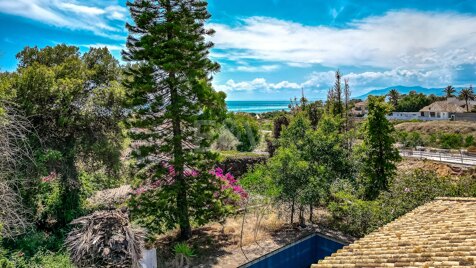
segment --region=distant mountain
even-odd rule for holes
[[[407,94],[411,91],[415,91],[418,93],[422,93],[428,95],[433,94],[438,96],[442,96],[444,95],[443,90],[443,88],[426,88],[419,86],[405,87],[407,86],[393,86],[388,88],[372,90],[369,92],[365,94],[358,96],[352,98],[359,99],[365,99],[370,95],[379,96],[388,94],[388,93],[391,89],[395,89],[401,94]],[[459,87],[455,89],[459,90]]]

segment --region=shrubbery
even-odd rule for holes
[[[235,114],[230,113],[225,121],[226,126],[234,135],[238,139],[240,143],[236,148],[240,151],[252,151],[258,144],[260,140],[260,136],[258,124],[257,120],[252,116],[248,114],[239,113]]]
[[[212,149],[220,151],[233,151],[237,149],[237,147],[240,143],[240,142],[226,127],[222,127],[219,131],[217,140],[212,144]]]
[[[379,227],[430,201],[439,196],[453,196],[476,197],[476,181],[474,177],[470,176],[463,177],[456,181],[446,177],[440,177],[433,171],[422,170],[418,169],[410,173],[399,174],[392,182],[388,191],[382,192],[375,201],[367,201],[360,199],[357,194],[346,191],[340,191],[332,193],[332,201],[329,203],[328,208],[331,215],[331,224],[342,232],[359,237],[364,236]]]
[[[414,148],[418,146],[434,147],[446,149],[459,149],[472,146],[475,144],[475,138],[471,135],[465,136],[459,133],[448,133],[426,134],[422,134],[418,132],[414,131],[407,132],[405,131],[401,131],[396,134],[396,140],[400,143],[405,147],[410,148]]]

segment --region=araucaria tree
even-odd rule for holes
[[[381,190],[388,190],[389,179],[396,173],[396,167],[395,163],[401,159],[398,151],[393,145],[395,141],[392,135],[394,131],[394,126],[384,117],[389,113],[390,109],[389,104],[385,103],[385,96],[378,97],[372,96],[368,96],[368,107],[369,111],[368,116],[363,126],[364,136],[364,141],[362,145],[364,151],[363,156],[363,176],[365,188],[365,197],[368,199],[375,199]]]
[[[338,69],[335,74],[336,82],[335,80],[334,93],[335,101],[333,107],[333,114],[336,115],[343,116],[342,94],[341,79],[342,75]]]
[[[131,63],[128,72],[129,78],[126,84],[129,90],[131,114],[128,124],[131,129],[131,136],[137,146],[132,155],[135,159],[136,177],[144,186],[151,182],[154,187],[153,191],[138,195],[131,203],[137,217],[151,231],[161,232],[179,225],[181,239],[188,239],[191,235],[191,220],[200,224],[211,218],[214,207],[214,195],[219,187],[208,172],[214,163],[215,155],[204,149],[211,145],[213,137],[207,135],[213,126],[210,122],[223,119],[225,112],[225,94],[215,92],[211,85],[212,74],[219,71],[220,66],[207,57],[213,44],[205,41],[205,37],[215,32],[204,28],[204,23],[211,16],[207,11],[207,2],[200,0],[138,0],[127,3],[135,25],[127,24],[128,33],[127,50],[123,52],[124,59]]]

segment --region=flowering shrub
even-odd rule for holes
[[[189,189],[194,189],[187,197],[190,208],[192,223],[198,225],[202,225],[210,221],[218,221],[223,219],[229,215],[234,213],[248,195],[237,183],[237,181],[232,174],[223,172],[222,168],[216,168],[207,172],[199,172],[193,169],[187,169],[183,173],[188,185],[194,185]],[[136,222],[147,228],[150,234],[163,232],[175,228],[179,219],[176,213],[170,213],[170,211],[176,211],[176,197],[170,193],[176,190],[180,185],[175,182],[176,171],[173,166],[165,164],[163,166],[165,172],[160,179],[144,183],[133,191],[133,195],[128,204],[132,209],[132,215]],[[161,210],[160,207],[166,207],[170,210]]]
[[[208,173],[212,175],[218,180],[214,182],[219,184],[220,191],[214,192],[214,197],[216,198],[222,195],[229,192],[233,195],[239,199],[245,199],[249,196],[241,186],[237,184],[237,181],[231,173],[226,173],[220,168],[218,167]],[[133,193],[136,195],[140,195],[150,190],[152,190],[165,185],[169,185],[173,184],[176,173],[173,166],[167,166],[168,173],[163,178],[155,181],[149,184],[143,185],[135,189]],[[200,175],[198,171],[194,170],[187,170],[183,172],[186,178],[197,177]],[[237,199],[229,197],[231,199],[226,202],[228,204],[232,203],[232,199]]]
[[[245,199],[249,196],[241,186],[237,184],[237,181],[231,173],[228,173],[224,174],[222,169],[221,168],[217,168],[209,173],[213,175],[217,178],[222,182],[221,189],[222,193],[228,190],[231,190],[233,194],[234,194],[238,195],[241,199]]]

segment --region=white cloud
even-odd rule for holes
[[[113,4],[112,1],[82,1],[80,2],[72,0],[0,0],[0,13],[4,13],[19,16],[58,27],[76,30],[85,30],[90,31],[97,35],[107,37],[113,39],[125,39],[124,34],[118,34],[125,31],[122,24],[119,28],[110,23],[115,20],[124,20],[128,11],[117,4]]]
[[[280,68],[280,66],[278,65],[259,65],[253,66],[245,65],[241,65],[233,68],[230,68],[229,71],[233,71],[250,72],[269,72],[274,71]]]
[[[221,53],[217,56],[226,57],[231,60],[248,59],[298,64],[320,64],[333,67],[344,66],[369,66],[392,69],[397,68],[438,68],[476,62],[476,36],[474,32],[476,25],[476,16],[451,13],[428,13],[406,10],[390,12],[382,16],[365,18],[351,23],[347,28],[335,28],[323,26],[307,26],[297,23],[265,17],[252,17],[241,20],[237,26],[230,26],[222,24],[210,24],[217,31],[212,39]]]
[[[308,26],[293,22],[264,17],[251,17],[240,20],[238,24],[232,26],[221,24],[210,24],[217,31],[212,40],[217,46],[213,54],[218,60],[222,58],[237,62],[272,62],[285,66],[308,68],[315,64],[335,68],[351,66],[361,70],[373,70],[347,73],[344,77],[349,79],[352,91],[357,95],[372,89],[383,88],[394,85],[436,87],[458,82],[457,71],[461,65],[476,65],[476,16],[454,13],[421,12],[409,10],[391,11],[381,16],[369,17],[351,22],[345,28],[337,28],[326,26]],[[237,82],[230,80],[221,87],[229,91],[249,90],[297,89],[302,87],[306,89],[323,91],[333,86],[334,80],[334,71],[327,72],[315,72],[300,81],[269,83],[265,80],[258,83],[254,80]]]
[[[99,8],[86,6],[74,4],[72,3],[59,3],[59,5],[58,6],[64,10],[73,11],[71,12],[77,13],[81,13],[93,15],[101,15],[105,13],[105,10]]]
[[[256,79],[249,81],[236,82],[232,79],[228,80],[225,84],[215,84],[215,89],[226,92],[239,91],[264,90],[268,90],[291,89],[297,89],[301,88],[299,84],[286,81],[282,81],[278,83],[269,83],[266,79],[262,78],[256,78]]]
[[[353,95],[359,95],[373,89],[379,89],[398,85],[411,86],[420,85],[426,87],[439,87],[452,80],[445,71],[438,70],[430,71],[424,71],[401,69],[393,69],[388,71],[383,71],[363,72],[357,73],[353,72],[343,75],[342,80],[342,84],[344,79],[348,79]],[[227,92],[246,91],[268,91],[288,89],[293,90],[304,88],[313,92],[317,92],[321,93],[332,87],[335,82],[335,71],[325,71],[323,72],[313,72],[307,78],[302,81],[298,82],[283,81],[275,83],[271,83],[262,78],[258,78],[248,81],[235,82],[234,80],[229,80],[224,84],[215,84],[216,89]]]

